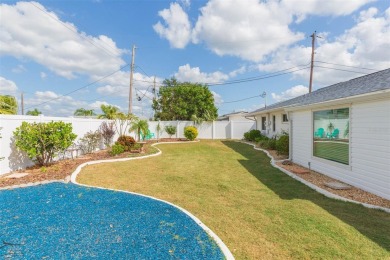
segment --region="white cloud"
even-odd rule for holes
[[[61,20],[55,13],[48,10],[42,5],[36,2],[19,2],[14,5],[10,5],[4,4],[0,5],[0,12],[3,20],[8,22],[1,24],[0,41],[0,54],[33,60],[59,75],[69,79],[76,77],[78,74],[103,76],[111,72],[119,69],[121,65],[125,64],[121,57],[124,51],[118,48],[113,40],[103,35],[95,37],[79,31],[76,26],[71,23]]]
[[[271,93],[273,99],[277,102],[283,101],[286,100],[299,96],[303,95],[309,92],[309,88],[302,85],[297,85],[285,91],[284,91],[280,94]]]
[[[187,45],[191,38],[191,25],[188,18],[187,14],[178,3],[170,3],[170,9],[166,9],[159,11],[158,15],[163,18],[165,24],[163,25],[160,21],[152,27],[162,38],[167,39],[170,43],[171,47],[178,48],[183,48]]]
[[[321,87],[350,79],[365,74],[347,72],[348,70],[366,73],[371,73],[375,70],[380,70],[390,67],[390,28],[390,8],[388,8],[383,16],[378,15],[378,9],[371,8],[360,13],[355,25],[333,40],[326,39],[327,33],[323,39],[318,39],[315,55],[314,79],[313,84]],[[283,68],[293,67],[298,65],[307,64],[310,60],[311,47],[299,46],[281,49],[278,53],[274,55],[269,63],[259,65],[259,69],[263,71],[277,71]],[[309,81],[309,69],[293,73],[295,76]],[[352,67],[337,66],[332,64],[340,64]],[[358,69],[361,68],[369,68],[374,70]]]
[[[41,72],[40,75],[41,79],[46,79],[47,78],[47,74],[43,72]]]
[[[0,93],[4,95],[5,94],[10,95],[14,95],[17,93],[18,89],[17,85],[13,81],[6,79],[2,77],[0,77]]]
[[[193,43],[205,42],[208,47],[218,55],[230,55],[237,56],[245,60],[254,61],[260,61],[268,54],[273,52],[283,46],[291,45],[304,37],[303,33],[296,33],[291,31],[288,26],[293,20],[292,14],[283,9],[278,3],[273,1],[267,2],[261,2],[257,0],[235,1],[211,0],[201,10],[201,14],[197,21],[193,31]]]
[[[97,110],[100,111],[101,104],[102,105],[111,105],[118,108],[119,109],[121,109],[121,107],[116,105],[113,105],[105,101],[95,101],[95,102],[88,104],[88,108],[94,109],[96,114]]]
[[[329,0],[325,1],[321,0],[312,0],[308,1],[296,0],[285,0],[281,2],[281,5],[292,13],[297,17],[297,22],[301,22],[308,15],[333,16],[341,16],[348,15],[357,10],[364,5],[375,0],[355,0],[351,1],[339,0]]]
[[[219,107],[223,102],[222,96],[214,91],[211,91],[211,92],[213,95],[214,99],[214,103],[216,107]]]
[[[194,82],[203,83],[218,82],[228,80],[229,76],[221,72],[217,71],[218,72],[207,73],[201,72],[199,67],[195,67],[191,68],[190,64],[185,64],[187,65],[180,66],[178,70],[174,75],[177,80],[184,82]]]

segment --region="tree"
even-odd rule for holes
[[[18,107],[16,98],[12,96],[8,95],[0,95],[0,114],[11,114],[16,115],[18,111]]]
[[[26,115],[37,116],[43,113],[36,108],[35,109],[27,112]]]
[[[101,105],[101,109],[103,113],[97,117],[100,119],[113,119],[118,115],[116,114],[120,113],[119,108],[111,105],[103,105],[105,104]]]
[[[81,108],[77,109],[74,113],[75,116],[82,116],[86,117],[88,116],[92,116],[96,115],[93,110],[94,109],[88,110],[87,110],[83,108]]]
[[[163,84],[160,88],[158,95],[158,99],[153,100],[153,104],[152,107],[155,112],[154,120],[164,120],[168,121],[173,120],[191,120],[195,118],[205,121],[214,120],[217,116],[217,108],[215,107],[213,95],[206,85],[198,83],[183,82],[179,82],[174,78],[164,80]]]
[[[142,133],[144,137],[148,132],[149,128],[148,122],[147,120],[143,120],[137,119],[132,125],[130,129],[129,128],[129,132],[134,131],[136,132],[138,137],[138,141],[140,141],[141,137],[141,133]]]

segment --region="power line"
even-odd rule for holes
[[[340,71],[355,73],[362,74],[369,74],[371,73],[361,72],[348,70],[340,69],[329,67],[327,67],[315,65],[315,67],[323,68],[328,69]]]
[[[247,100],[252,99],[257,97],[261,97],[263,95],[257,95],[255,96],[254,96],[238,100],[226,102],[222,102],[222,104],[225,104],[238,102]]]
[[[271,73],[265,74],[261,76],[252,77],[222,82],[198,82],[209,86],[217,86],[235,84],[253,81],[261,80],[274,77],[281,76],[283,75],[292,73],[309,68],[308,66],[310,63],[302,65],[300,65]],[[134,80],[140,82],[152,83],[154,82],[143,80]],[[291,71],[287,71],[296,68],[303,67],[301,66],[305,66],[305,67]],[[164,82],[159,82],[157,83],[161,84]]]
[[[78,34],[76,30],[75,32],[74,29],[67,25],[63,22],[61,20],[57,19],[54,17],[44,9],[43,9],[36,5],[32,2],[28,2],[32,5],[44,13],[52,19],[59,23],[69,30],[81,37],[83,38],[92,45],[103,50],[108,54],[116,58],[118,56],[102,46],[97,45],[87,37],[81,34]],[[105,45],[116,52],[118,51],[106,44]]]
[[[52,101],[60,99],[62,97],[67,96],[80,90],[88,87],[113,75],[120,71],[124,68],[130,65],[128,63],[117,70],[101,78],[90,83],[72,91],[65,94],[61,95],[57,97],[46,101],[38,104],[38,105],[31,106],[27,108],[26,109],[26,110],[31,108],[33,107],[37,107]]]
[[[320,61],[315,61],[315,62],[327,64],[340,66],[353,68],[360,69],[368,70],[377,71],[376,69],[373,69],[361,67],[352,66],[339,64],[326,62]]]

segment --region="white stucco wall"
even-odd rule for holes
[[[344,182],[378,195],[390,200],[390,99],[386,98],[363,102],[365,101],[361,101],[353,103],[338,104],[337,108],[350,106],[350,165],[345,165],[312,156],[313,139],[312,110],[307,109],[289,112],[293,127],[292,136],[292,151],[291,155],[293,162],[308,167],[309,161],[312,169],[319,172]],[[327,106],[322,109],[331,109],[332,107]],[[321,108],[317,108],[314,110],[321,110]]]

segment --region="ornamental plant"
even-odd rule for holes
[[[124,152],[125,150],[124,146],[123,146],[119,144],[114,144],[111,148],[110,154],[114,156],[115,156]]]
[[[134,138],[130,136],[122,135],[117,140],[115,144],[118,145],[118,144],[123,146],[125,151],[129,151],[133,147],[136,142]]]
[[[83,153],[88,154],[94,152],[99,146],[101,138],[102,135],[101,135],[100,131],[94,131],[96,132],[90,131],[89,131],[80,139],[78,143]]]
[[[198,135],[198,131],[196,127],[194,126],[188,126],[184,128],[184,135],[188,140],[193,141]]]
[[[175,135],[177,130],[176,126],[168,125],[169,126],[165,126],[165,130],[168,134],[170,137],[171,139],[173,134],[174,135]]]
[[[287,155],[289,154],[289,136],[288,134],[284,134],[279,137],[279,138],[276,142],[276,149],[278,154]]]
[[[113,140],[113,138],[115,134],[114,126],[114,122],[107,122],[105,121],[100,125],[99,130],[100,131],[102,138],[103,136],[103,141],[106,147],[109,147],[111,144]]]
[[[15,140],[16,147],[23,151],[25,151],[30,159],[34,161],[40,166],[46,166],[50,164],[55,156],[60,152],[66,150],[78,136],[72,132],[72,127],[71,123],[65,123],[61,121],[57,122],[52,122],[46,123],[32,123],[22,122],[22,125],[13,132]]]

